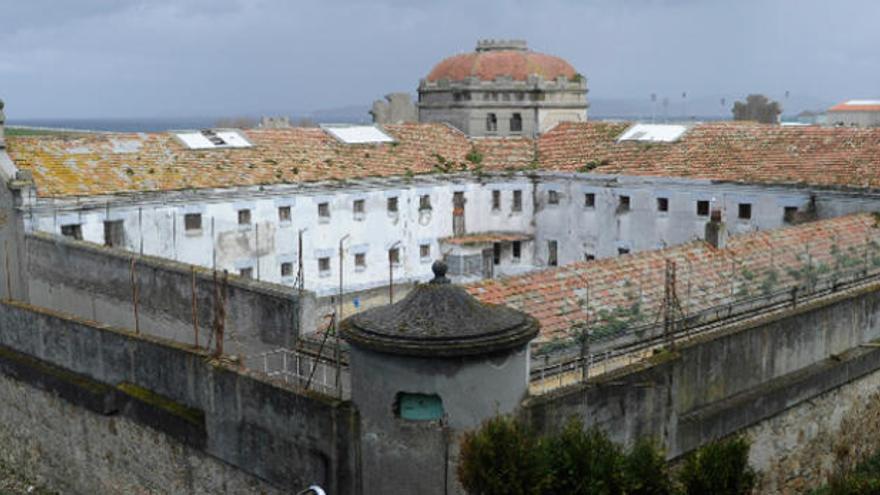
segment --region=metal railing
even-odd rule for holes
[[[657,322],[630,328],[618,334],[589,342],[591,351],[582,356],[579,343],[573,342],[567,351],[552,358],[548,355],[533,357],[530,378],[533,393],[539,394],[584,380],[588,376],[597,376],[644,359],[672,345],[755,318],[760,318],[777,311],[796,307],[839,292],[880,283],[880,269],[861,267],[856,269],[832,272],[809,283],[796,283],[759,296],[745,297],[710,307],[674,320],[672,326],[675,330],[671,334],[665,333],[663,322]]]
[[[350,376],[347,367],[338,366],[332,360],[303,351],[284,348],[280,348],[246,357],[245,364],[250,370],[264,375],[273,380],[278,380],[306,390],[314,390],[335,397],[350,398]]]

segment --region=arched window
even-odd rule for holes
[[[488,113],[486,119],[486,132],[497,132],[497,116],[493,113]]]

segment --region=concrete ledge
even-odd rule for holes
[[[685,452],[700,445],[708,438],[719,438],[776,415],[783,411],[880,369],[880,347],[858,347],[800,370],[774,379],[759,386],[714,403],[693,409],[679,416],[678,431],[678,451]]]
[[[72,404],[102,415],[109,415],[117,413],[120,408],[118,397],[114,388],[85,376],[17,352],[5,346],[0,346],[0,373],[39,389],[53,393]]]
[[[124,402],[123,415],[146,426],[162,432],[183,443],[195,448],[203,449],[207,442],[207,435],[204,411],[186,406],[142,387],[129,383],[121,383],[116,388],[119,394],[123,397],[119,402]]]

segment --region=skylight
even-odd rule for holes
[[[618,138],[618,142],[628,141],[649,142],[674,142],[681,138],[688,129],[686,125],[660,124],[643,124],[639,123],[632,126],[628,129]]]
[[[247,148],[253,145],[236,130],[218,130],[204,129],[206,130],[180,133],[176,133],[177,138],[185,144],[190,149],[207,149],[230,148]]]
[[[343,143],[348,144],[385,143],[395,142],[393,138],[374,125],[322,125],[322,129],[336,139]]]

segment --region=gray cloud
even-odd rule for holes
[[[444,56],[472,49],[476,40],[485,37],[526,37],[533,48],[565,57],[589,78],[592,98],[646,98],[652,92],[673,96],[685,91],[694,98],[762,91],[778,97],[786,90],[822,100],[880,96],[880,69],[874,53],[880,37],[873,25],[880,8],[875,0],[740,0],[735,2],[704,0],[576,0],[448,2],[339,0],[332,2],[305,0],[79,0],[75,2],[0,0],[0,92],[12,117],[171,116],[303,111],[352,104],[364,104],[391,90],[414,90],[420,77]]]

